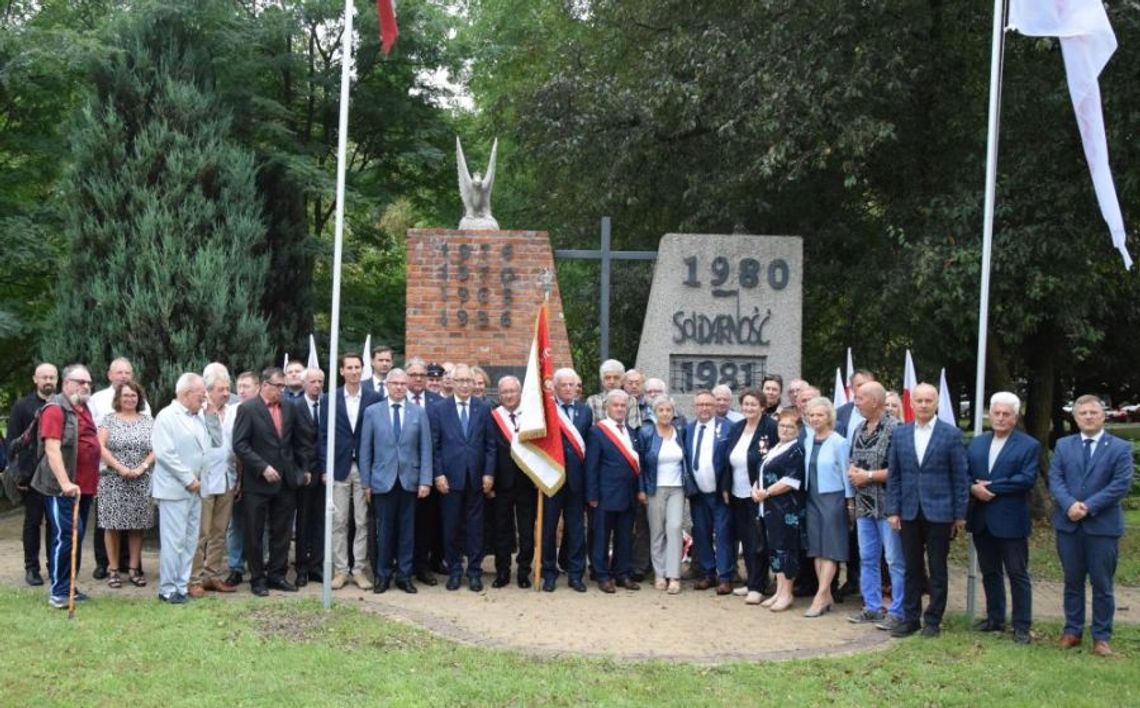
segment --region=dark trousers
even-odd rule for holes
[[[689,497],[692,522],[692,533],[695,576],[715,581],[718,577],[717,566],[717,551],[714,539],[717,535],[717,510],[718,494],[714,493],[702,493]]]
[[[632,536],[635,512],[632,508],[622,511],[607,511],[597,507],[593,512],[594,522],[594,535],[592,552],[593,560],[593,568],[598,582],[603,582],[613,578],[619,581],[627,580],[631,574]],[[612,536],[612,558],[608,553]]]
[[[417,575],[442,568],[444,557],[440,516],[440,495],[433,486],[426,498],[416,498],[414,568]]]
[[[535,547],[535,525],[537,506],[537,491],[533,484],[517,481],[512,489],[497,491],[493,501],[494,529],[494,543],[496,574],[500,577],[509,577],[511,566],[511,554],[517,543],[518,553],[516,559],[519,577],[525,577],[531,574]]]
[[[947,560],[953,525],[948,522],[934,522],[927,520],[920,511],[913,521],[902,520],[901,536],[905,566],[904,585],[904,621],[910,624],[917,624],[921,616],[927,626],[939,626],[945,611],[948,591],[948,579]],[[922,611],[923,571],[927,566],[930,583],[930,599],[924,615]]]
[[[1028,544],[1026,538],[1009,539],[996,537],[984,530],[972,535],[982,576],[987,610],[987,619],[992,624],[1004,626],[1006,614],[1005,575],[1009,575],[1012,610],[1012,623],[1015,629],[1028,630],[1031,624],[1032,610],[1032,594],[1030,577],[1028,571]]]
[[[111,567],[106,548],[106,530],[97,524],[99,499],[95,497],[94,510],[96,526],[92,539],[96,567],[103,568]],[[130,564],[128,543],[120,543],[120,548],[118,568],[128,568]]]
[[[74,506],[77,502],[76,498],[60,496],[42,496],[49,530],[49,537],[47,567],[50,585],[49,590],[52,597],[65,598],[69,596],[71,581],[71,571],[70,558],[72,546],[72,518]],[[76,558],[76,583],[82,560],[82,545],[88,517],[94,499],[93,495],[82,495],[78,501],[79,505]]]
[[[1064,589],[1065,633],[1081,637],[1085,622],[1085,586],[1087,578],[1092,587],[1092,623],[1091,632],[1093,640],[1111,640],[1115,607],[1113,589],[1113,581],[1116,569],[1119,549],[1119,537],[1090,535],[1085,533],[1082,526],[1075,533],[1057,532],[1057,547],[1064,573]]]
[[[325,485],[321,484],[318,477],[311,486],[299,488],[296,492],[295,539],[295,568],[298,577],[309,572],[320,572],[323,566],[325,506]]]
[[[40,535],[42,530],[46,563],[47,552],[50,547],[49,530],[45,523],[45,517],[44,496],[29,486],[23,493],[24,514],[22,539],[23,545],[25,570],[34,570],[39,571]]]
[[[483,548],[483,503],[484,497],[481,487],[474,486],[469,483],[466,489],[460,490],[451,489],[448,493],[440,496],[440,508],[443,530],[443,544],[450,577],[460,577],[463,573],[465,555],[467,563],[467,575],[471,577],[480,577],[482,572],[481,568]]]
[[[846,565],[846,575],[845,588],[849,591],[858,591],[860,586],[861,561],[858,528],[858,524],[852,524],[849,530],[849,537],[848,541],[849,555]]]
[[[544,500],[542,575],[544,579],[557,579],[559,572],[557,567],[561,564],[570,578],[581,580],[585,572],[586,564],[587,541],[585,525],[585,504],[583,491],[574,492],[568,485],[564,485],[558,493]],[[562,545],[556,548],[557,529],[560,516],[563,523]]]
[[[731,497],[733,540],[731,548],[735,549],[736,542],[741,543],[746,571],[746,581],[749,591],[762,592],[768,584],[768,555],[765,550],[766,544],[763,537],[764,531],[757,519],[758,505],[750,498],[743,499]]]
[[[277,579],[286,579],[288,556],[296,498],[295,490],[283,489],[275,494],[245,493],[244,500],[246,517],[244,547],[252,583],[265,580],[267,576]],[[265,565],[262,544],[263,532],[267,525],[269,529],[269,562]]]
[[[414,565],[414,539],[417,492],[401,489],[398,480],[392,490],[384,494],[373,493],[371,508],[376,518],[376,532],[377,562],[374,566],[378,579],[387,579],[391,577],[394,564],[398,578],[405,579],[412,577]]]
[[[634,507],[634,517],[631,562],[631,573],[638,575],[647,575],[652,569],[650,549],[650,531],[648,522],[647,505],[636,503]]]

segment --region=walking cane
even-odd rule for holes
[[[78,535],[79,511],[81,494],[76,496],[73,504],[71,542],[70,565],[70,579],[68,609],[68,619],[74,619],[75,613],[75,599],[77,567]]]

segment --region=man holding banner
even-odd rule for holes
[[[535,546],[535,528],[537,493],[536,487],[513,459],[512,449],[520,422],[521,383],[515,376],[504,376],[497,382],[501,405],[492,410],[486,437],[495,441],[494,496],[492,500],[496,576],[492,587],[501,588],[510,583],[511,556],[516,540],[516,526],[518,547],[517,564],[517,585],[524,589],[532,587],[531,575]]]
[[[593,424],[593,414],[589,406],[577,400],[576,390],[579,378],[573,369],[563,368],[554,372],[553,379],[559,423],[559,434],[565,469],[565,485],[547,501],[543,522],[542,561],[543,591],[554,592],[558,573],[556,542],[557,525],[561,515],[563,523],[562,545],[567,549],[565,566],[570,587],[579,592],[586,592],[586,587],[583,578],[586,567],[585,494],[586,488],[584,464],[586,447],[585,440]]]

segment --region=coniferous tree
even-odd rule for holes
[[[86,362],[98,373],[113,356],[127,355],[159,404],[172,396],[175,381],[182,371],[200,371],[211,359],[225,362],[234,370],[263,367],[271,358],[266,319],[259,311],[267,275],[266,229],[257,192],[255,158],[232,139],[229,113],[217,98],[212,51],[227,33],[231,19],[222,2],[142,4],[110,25],[107,44],[118,49],[93,65],[90,78],[91,94],[72,132],[73,163],[64,185],[70,255],[60,268],[54,311],[42,346],[49,360]]]

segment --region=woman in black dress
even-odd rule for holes
[[[754,486],[752,496],[759,505],[759,512],[764,522],[770,569],[776,576],[777,589],[775,595],[761,603],[775,613],[786,610],[793,604],[793,582],[799,570],[799,562],[801,525],[804,509],[803,479],[804,475],[803,449],[798,440],[801,425],[798,412],[794,408],[781,411],[778,415],[778,443],[769,451],[760,468],[758,482]]]

